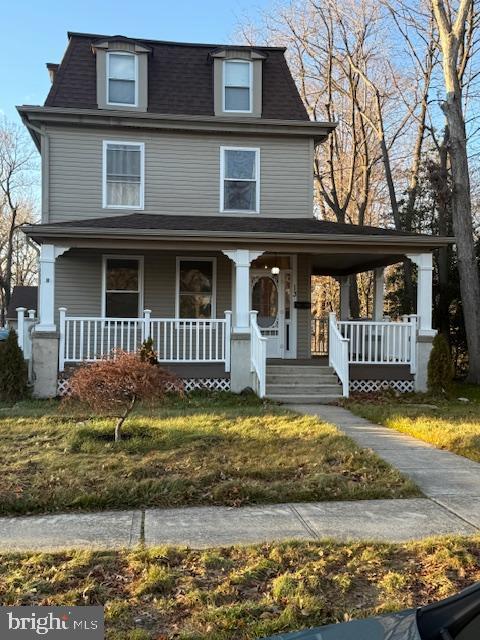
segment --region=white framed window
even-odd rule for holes
[[[103,208],[121,208],[144,209],[144,143],[120,141],[103,141]]]
[[[177,318],[211,319],[216,317],[216,258],[194,257],[177,257],[176,264],[176,308],[175,312]]]
[[[251,61],[243,60],[232,60],[223,60],[223,112],[229,112],[248,113],[252,112],[252,72],[253,66]]]
[[[138,106],[138,59],[137,55],[126,52],[116,51],[114,52],[107,52],[106,69],[107,78],[106,79],[107,104],[121,106]]]
[[[143,283],[144,263],[143,256],[103,255],[102,260],[102,317],[113,318],[134,318],[141,317],[143,313]]]
[[[220,147],[220,212],[235,212],[258,213],[260,209],[260,149],[243,147]]]

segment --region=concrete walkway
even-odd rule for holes
[[[327,422],[334,424],[362,447],[372,449],[381,457],[404,474],[410,477],[430,500],[472,527],[480,528],[480,464],[450,452],[439,449],[423,441],[356,416],[342,407],[325,405],[290,406],[293,411],[305,414],[314,415]]]
[[[475,534],[480,530],[480,464],[435,448],[419,440],[369,422],[340,407],[322,405],[292,406],[293,411],[314,415],[337,426],[360,445],[374,450],[383,458],[415,481],[427,497],[418,499],[350,501],[256,506],[239,508],[207,507],[138,510],[0,518],[0,551],[49,550],[72,548],[112,548],[129,547],[139,544],[153,545],[166,544],[187,545],[195,548],[290,539],[311,540],[326,538],[403,541],[445,534]]]

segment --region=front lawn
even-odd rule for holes
[[[469,385],[456,385],[449,400],[419,394],[394,397],[388,394],[372,399],[362,400],[355,398],[347,402],[346,406],[353,412],[367,419],[426,441],[440,448],[448,450],[480,463],[480,387]],[[457,399],[464,398],[467,402]]]
[[[105,552],[74,551],[51,554],[0,554],[0,602],[4,605],[105,605],[107,640],[248,640],[272,634],[419,606],[451,595],[480,579],[480,536],[469,538],[445,538],[405,544],[342,543],[326,542],[296,542],[196,551],[168,547]]]
[[[322,423],[315,417],[299,416],[272,405],[260,403],[254,396],[211,395],[196,396],[155,407],[139,409],[125,424],[122,443],[113,443],[113,419],[99,418],[89,419],[70,407],[61,411],[57,402],[25,402],[0,411],[0,457],[2,461],[2,480],[0,484],[0,514],[13,514],[80,509],[86,510],[156,506],[167,507],[194,505],[241,505],[245,504],[402,497],[420,495],[413,484],[372,453],[361,449],[333,426]]]

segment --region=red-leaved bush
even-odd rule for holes
[[[76,400],[86,404],[95,412],[100,412],[106,410],[118,415],[115,430],[115,441],[121,440],[121,429],[124,422],[139,400],[148,401],[160,400],[168,393],[176,393],[183,396],[184,389],[182,380],[174,374],[146,361],[142,361],[139,355],[118,350],[114,354],[114,358],[83,365],[74,371],[69,380],[71,393],[66,401]]]

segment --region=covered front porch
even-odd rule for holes
[[[33,351],[35,381],[41,379],[41,360],[53,361],[61,376],[73,365],[111,356],[115,349],[137,351],[146,339],[151,339],[159,361],[191,383],[239,391],[251,386],[261,397],[267,394],[268,363],[280,360],[297,367],[299,361],[311,361],[321,367],[320,355],[328,358],[326,364],[340,381],[342,394],[347,396],[357,380],[400,380],[420,390],[426,383],[426,366],[434,332],[431,325],[432,277],[432,249],[439,241],[428,236],[404,236],[383,230],[363,228],[361,234],[352,226],[312,221],[282,220],[279,227],[264,219],[265,232],[212,230],[182,235],[160,231],[120,231],[99,233],[98,229],[58,225],[32,227],[31,236],[40,246],[40,281],[39,314],[33,337],[39,348],[35,367],[35,345]],[[392,321],[384,316],[384,267],[407,258],[418,266],[417,314]],[[352,319],[348,309],[350,274],[375,269],[375,290],[372,318]],[[331,314],[328,320],[311,317],[311,275],[330,275],[340,281],[340,304],[335,315]],[[214,225],[215,221],[203,219],[202,224]],[[244,220],[232,218],[231,226]]]

